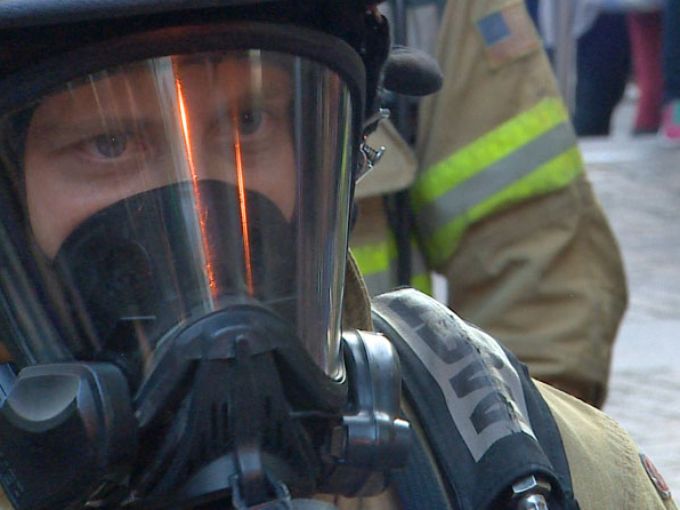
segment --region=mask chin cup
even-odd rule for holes
[[[346,367],[345,381],[332,381],[315,364],[278,317],[255,305],[215,313],[180,331],[136,396],[134,405],[123,373],[111,364],[77,362],[26,367],[16,377],[8,364],[0,367],[0,447],[0,481],[15,509],[79,508],[86,502],[136,509],[189,508],[231,500],[235,508],[248,508],[275,500],[286,508],[295,508],[294,499],[320,492],[352,496],[377,494],[385,488],[390,471],[405,464],[411,440],[410,424],[399,418],[401,379],[397,356],[390,342],[380,335],[350,331],[343,335],[343,354]],[[144,400],[164,403],[161,407],[143,405]]]
[[[250,508],[268,501],[288,505],[293,497],[305,497],[319,492],[349,496],[377,495],[385,488],[391,471],[405,464],[411,442],[410,424],[400,418],[401,378],[397,355],[390,342],[384,336],[362,332],[345,332],[342,351],[346,370],[344,381],[332,381],[316,366],[282,320],[257,305],[243,305],[224,312],[218,312],[181,332],[154,372],[166,378],[173,369],[179,374],[192,373],[192,389],[178,409],[177,417],[166,434],[170,441],[159,448],[160,454],[150,465],[163,467],[164,472],[158,476],[150,469],[146,469],[138,487],[145,496],[138,508],[155,509],[181,502],[182,507],[216,502],[230,497],[235,508]],[[160,415],[159,410],[147,412],[141,404],[138,416],[152,434],[158,429],[144,416]],[[141,387],[140,400],[160,402],[166,399],[159,393],[149,400],[146,387]],[[215,421],[228,430],[228,438],[214,437]],[[160,381],[152,386],[173,394],[172,385]],[[210,438],[207,457],[201,444]],[[200,466],[194,470],[179,474],[188,466]]]

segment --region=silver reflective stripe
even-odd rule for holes
[[[486,333],[468,324],[445,306],[433,299],[409,289],[404,289],[385,295],[374,302],[373,311],[396,330],[435,381],[438,387],[432,387],[433,392],[440,391],[445,400],[450,416],[474,460],[479,461],[496,442],[513,434],[524,433],[536,439],[530,420],[521,378],[498,342]]]
[[[429,270],[422,252],[417,243],[413,242],[411,244],[411,263],[412,275],[417,275],[425,273]]]
[[[371,296],[375,296],[388,291],[394,288],[396,279],[394,275],[392,264],[391,267],[387,270],[363,276]]]
[[[434,201],[424,205],[417,215],[419,228],[425,237],[431,236],[440,229],[465,212],[531,173],[542,165],[575,146],[576,141],[571,125],[567,122],[563,122],[519,148],[506,157],[495,162],[482,171],[454,187]]]

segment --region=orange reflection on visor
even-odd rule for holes
[[[246,276],[246,281],[248,292],[250,296],[254,296],[254,289],[251,258],[251,249],[249,233],[245,180],[245,176],[243,168],[243,161],[241,149],[240,134],[238,126],[238,111],[234,110],[232,114],[232,125],[234,140],[234,152],[237,190],[240,209],[241,223]]]
[[[193,146],[191,140],[189,125],[186,111],[185,100],[181,82],[179,77],[175,77],[175,84],[179,106],[180,119],[185,151],[192,181],[198,214],[199,226],[201,233],[202,245],[205,263],[204,268],[211,294],[213,299],[217,298],[217,285],[213,267],[210,247],[208,243],[208,239],[206,221],[207,212],[203,206],[198,185],[199,177],[194,164],[193,155]]]

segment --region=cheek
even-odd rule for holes
[[[60,192],[60,184],[54,173],[50,171],[49,164],[36,158],[26,158],[25,182],[27,207],[32,231],[38,245],[49,258],[54,258],[61,244],[68,234],[78,222],[78,214],[70,197]]]
[[[288,221],[292,220],[293,214],[295,210],[296,200],[296,179],[295,175],[292,155],[283,155],[276,162],[278,169],[276,173],[271,173],[256,183],[252,183],[251,189],[260,193],[270,199],[277,207]]]
[[[297,186],[296,163],[292,140],[287,139],[278,140],[273,146],[279,147],[279,150],[273,151],[257,161],[250,188],[268,197],[279,209],[287,220],[291,220],[295,209],[297,198]]]
[[[287,147],[275,163],[280,170],[275,173],[275,177],[267,181],[267,189],[262,191],[271,198],[281,211],[287,220],[291,220],[294,212],[296,200],[296,191],[297,187],[295,167],[295,160],[292,147]]]
[[[297,183],[295,158],[293,149],[291,144],[279,144],[280,149],[266,154],[250,155],[243,155],[243,165],[246,189],[264,195],[275,204],[287,220],[291,220],[294,212],[297,198]],[[238,185],[237,165],[232,161],[225,161],[218,157],[210,159],[210,164],[202,165],[206,170],[200,173],[200,178],[215,179],[236,186]]]
[[[34,157],[26,157],[25,169],[26,203],[32,232],[38,245],[49,258],[53,258],[65,240],[77,226],[93,214],[119,199],[121,192],[112,182],[107,186],[98,186],[94,183],[86,181],[80,182],[72,179],[48,158]]]

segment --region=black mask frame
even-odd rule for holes
[[[201,394],[177,396],[176,392],[187,379],[226,366],[220,375],[233,382],[231,391],[199,412],[205,414],[219,404],[231,409],[226,415],[236,436],[223,439],[217,455],[200,474],[182,487],[182,507],[194,506],[231,493],[245,505],[258,504],[266,497],[287,499],[281,479],[303,494],[316,489],[348,495],[373,493],[383,488],[387,471],[403,462],[409,437],[408,424],[399,419],[399,367],[389,343],[379,337],[367,342],[361,334],[347,334],[343,345],[348,373],[345,381],[331,381],[321,371],[307,375],[312,363],[301,350],[281,348],[295,344],[289,331],[268,314],[252,307],[240,312],[247,318],[235,321],[233,314],[219,312],[192,325],[174,339],[193,354],[157,365],[165,370],[154,372],[133,402],[123,376],[113,365],[72,362],[28,367],[16,376],[10,366],[3,366],[2,388],[7,396],[0,405],[0,441],[5,466],[2,484],[16,508],[78,508],[86,500],[148,508],[177,507],[176,502],[160,497],[160,493],[180,480],[202,445],[194,446],[202,430],[193,430],[186,441],[193,443],[170,476],[166,468],[173,462],[162,456],[178,445],[178,437],[191,427],[188,410]],[[233,23],[217,25],[183,26],[133,35],[67,54],[5,80],[0,87],[0,112],[54,90],[54,86],[97,69],[158,55],[256,47],[297,54],[323,62],[342,76],[354,96],[353,140],[361,139],[365,89],[362,63],[353,51],[337,51],[344,43],[309,30],[262,23]],[[251,425],[236,410],[253,405],[261,409],[274,405],[277,425],[293,432],[262,456],[263,426]],[[161,456],[143,459],[158,468],[146,478],[130,466],[139,460],[139,445],[158,424],[173,435],[169,441],[158,446]],[[206,354],[204,336],[194,335],[191,327],[226,333],[220,353]],[[298,465],[309,467],[300,471],[279,462],[295,445]],[[231,464],[235,478],[226,475],[216,487],[210,470],[223,468]],[[268,390],[260,391],[252,379],[264,371],[272,374]],[[44,463],[38,476],[32,468],[41,462],[47,447],[53,448],[50,463]],[[180,407],[165,408],[162,404],[175,398]],[[212,379],[206,375],[198,390],[205,390]],[[141,492],[129,492],[130,477]],[[179,416],[163,417],[163,413],[180,411]],[[321,459],[310,454],[314,448],[322,452]],[[163,386],[166,393],[162,398],[154,392]],[[43,405],[32,405],[41,394]],[[243,400],[252,391],[253,403]]]

